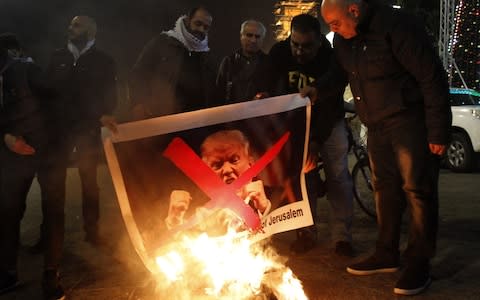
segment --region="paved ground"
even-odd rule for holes
[[[69,299],[101,299],[149,299],[142,296],[148,275],[129,242],[116,200],[111,180],[106,167],[102,166],[100,170],[100,180],[102,204],[101,209],[102,214],[101,231],[107,244],[100,248],[94,248],[83,241],[80,195],[77,172],[73,169],[69,170],[67,188],[68,198],[66,211],[67,219],[66,239],[62,273],[62,279]],[[419,299],[480,299],[480,216],[480,173],[464,174],[455,174],[443,169],[440,177],[441,211],[438,252],[433,262],[433,272],[434,282],[426,293],[417,297]],[[376,224],[357,209],[354,227],[355,247],[359,255],[353,259],[340,259],[332,254],[328,234],[328,203],[321,200],[319,209],[320,215],[320,244],[304,256],[290,257],[288,263],[303,283],[310,299],[396,299],[392,292],[394,284],[399,274],[378,275],[363,277],[355,277],[346,273],[345,266],[363,257],[374,244],[376,232]],[[19,289],[9,294],[1,296],[0,300],[13,299],[41,299],[40,281],[42,265],[41,256],[29,255],[24,247],[20,254],[20,275],[24,283]],[[27,211],[22,226],[22,245],[31,245],[37,237],[41,215],[39,207],[39,192],[36,182],[29,195]],[[274,238],[274,243],[281,253],[285,254],[293,237],[293,233],[283,233]]]

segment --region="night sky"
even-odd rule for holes
[[[30,55],[44,68],[48,62],[49,56],[53,49],[63,46],[66,40],[66,29],[71,18],[76,15],[89,15],[95,18],[98,24],[97,45],[111,54],[115,59],[119,67],[120,76],[125,75],[131,67],[145,43],[157,33],[171,29],[176,19],[190,8],[199,5],[205,5],[211,12],[214,19],[209,39],[213,57],[218,61],[239,46],[239,28],[242,21],[248,18],[256,18],[263,22],[269,30],[265,46],[267,50],[273,42],[271,27],[274,21],[272,10],[275,1],[267,0],[220,1],[207,0],[200,2],[195,1],[177,0],[169,2],[161,0],[45,0],[0,0],[0,32],[10,31],[17,34]]]

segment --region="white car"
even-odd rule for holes
[[[459,172],[466,172],[471,171],[476,167],[477,161],[477,154],[480,153],[480,93],[476,91],[468,89],[450,88],[450,99],[452,114],[452,130],[451,143],[447,149],[446,158],[446,164],[452,171]]]

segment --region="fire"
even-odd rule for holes
[[[250,233],[229,228],[225,234],[220,236],[210,236],[204,232],[194,236],[184,235],[173,244],[167,252],[156,258],[159,273],[157,277],[157,293],[162,298],[183,300],[196,299],[270,299],[267,295],[274,296],[280,300],[300,300],[307,299],[300,282],[289,268],[285,266],[284,261],[268,243],[254,242]]]

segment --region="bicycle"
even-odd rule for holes
[[[370,217],[376,220],[377,217],[376,212],[376,207],[373,190],[372,181],[372,177],[367,148],[367,131],[365,126],[359,122],[357,116],[353,108],[346,106],[345,109],[350,115],[345,118],[347,126],[347,130],[349,135],[349,146],[356,159],[356,161],[352,169],[353,190],[354,198],[362,210]],[[358,121],[357,126],[353,126],[355,121]]]

